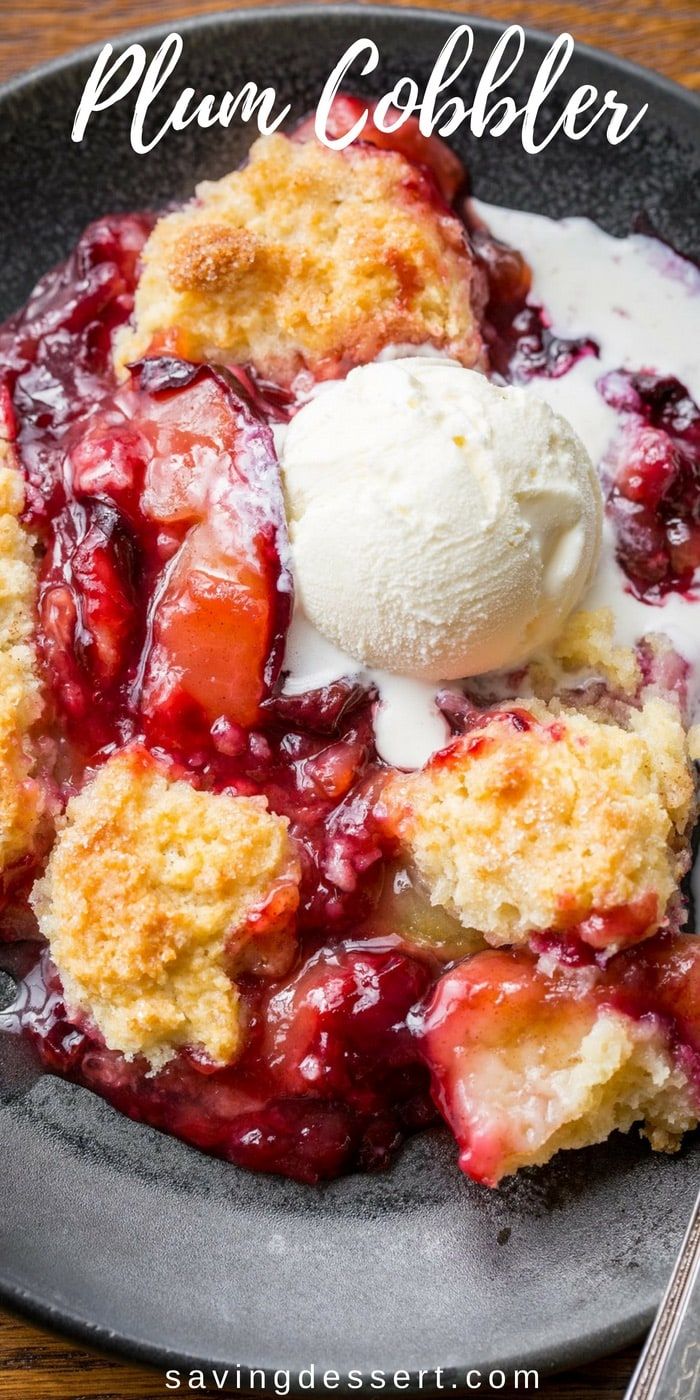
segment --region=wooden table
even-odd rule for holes
[[[526,7],[517,0],[474,0],[474,12],[512,22],[525,22],[557,33],[568,29],[576,39],[602,47],[661,72],[696,90],[700,90],[700,16],[697,0],[547,0],[534,0]],[[163,1375],[140,1366],[121,1363],[59,1338],[0,1309],[0,1400],[124,1400],[146,1400],[151,1397],[168,1397]],[[241,8],[238,0],[159,0],[41,0],[0,0],[0,80],[81,44],[104,39],[143,23],[169,22],[197,12]],[[619,1355],[542,1384],[538,1395],[550,1400],[620,1400],[633,1367],[637,1349],[632,1348]],[[436,7],[462,13],[471,6],[458,0],[439,0]],[[509,1400],[510,1391],[489,1392]]]

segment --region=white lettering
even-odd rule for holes
[[[420,132],[428,137],[436,128],[443,137],[452,134],[466,120],[467,112],[462,98],[453,97],[435,112],[435,105],[441,93],[458,79],[465,68],[473,52],[474,36],[470,26],[462,25],[455,30],[443,47],[434,66],[427,83],[419,120]],[[447,73],[448,65],[454,51],[463,37],[466,38],[466,51],[452,72]]]
[[[576,142],[584,138],[600,120],[607,119],[606,138],[610,145],[619,145],[637,128],[648,109],[648,103],[633,113],[612,89],[601,95],[595,84],[582,84],[567,99],[562,114],[540,130],[543,109],[568,68],[575,49],[573,37],[565,32],[554,40],[538,67],[525,102],[520,108],[507,86],[522,61],[526,42],[523,27],[513,24],[500,35],[479,76],[472,106],[468,108],[455,87],[473,57],[474,35],[469,24],[456,26],[437,57],[422,94],[416,81],[406,74],[372,106],[375,128],[388,135],[399,130],[410,117],[417,117],[421,135],[428,137],[435,132],[446,138],[465,125],[475,138],[501,136],[522,120],[521,139],[524,151],[534,156],[546,148],[559,133]],[[247,81],[237,93],[197,95],[195,88],[187,85],[175,97],[158,130],[150,137],[145,136],[148,117],[176,70],[183,52],[182,36],[174,32],[168,35],[149,62],[142,44],[132,44],[114,60],[112,45],[104,45],[86,82],[73,120],[72,141],[82,142],[92,117],[135,93],[131,125],[131,144],[137,154],[150,154],[169,131],[181,131],[191,125],[228,128],[235,118],[255,123],[263,136],[275,132],[290,113],[289,104],[278,111],[276,89]],[[321,93],[314,120],[315,136],[331,150],[341,150],[362,137],[370,111],[366,105],[348,131],[336,137],[329,135],[333,103],[354,69],[363,77],[377,69],[381,57],[376,43],[364,36],[350,45],[334,68]]]

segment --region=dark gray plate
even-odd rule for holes
[[[699,1156],[697,1141],[674,1159],[655,1158],[632,1137],[565,1157],[490,1194],[458,1176],[453,1145],[437,1132],[413,1140],[387,1175],[344,1179],[318,1190],[241,1172],[123,1118],[92,1094],[36,1072],[21,1045],[0,1036],[0,1286],[7,1301],[92,1341],[163,1363],[184,1360],[288,1368],[448,1368],[444,1381],[459,1388],[467,1367],[567,1366],[613,1349],[640,1333],[658,1299],[696,1190]],[[189,192],[196,178],[220,175],[239,160],[253,136],[246,130],[190,130],[165,140],[151,158],[135,157],[128,145],[126,108],[119,106],[96,121],[82,147],[70,143],[72,116],[92,59],[88,52],[9,85],[0,95],[0,140],[5,197],[0,229],[0,313],[19,305],[40,272],[65,251],[90,217],[108,210],[153,206]],[[484,198],[554,214],[587,213],[611,231],[623,234],[640,213],[683,252],[700,252],[700,125],[698,104],[675,85],[580,47],[566,85],[593,82],[651,110],[635,135],[615,150],[596,133],[577,145],[561,138],[535,159],[524,159],[517,135],[455,142],[471,167],[475,190]],[[299,116],[313,103],[332,67],[351,40],[367,33],[381,46],[382,68],[360,91],[382,91],[403,73],[425,78],[457,17],[408,11],[313,8],[243,13],[181,25],[187,48],[177,83],[220,92],[250,79],[273,85]],[[514,94],[522,100],[547,41],[532,34]],[[479,72],[500,28],[477,19],[474,71]]]

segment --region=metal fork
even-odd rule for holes
[[[700,1199],[699,1195],[669,1283],[624,1400],[700,1400]]]

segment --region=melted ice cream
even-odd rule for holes
[[[600,347],[599,357],[586,356],[558,380],[535,376],[526,391],[543,399],[570,421],[596,463],[600,462],[617,428],[618,416],[597,391],[596,383],[603,374],[614,369],[645,370],[679,378],[697,402],[700,398],[700,356],[694,354],[700,298],[700,271],[655,240],[638,235],[616,240],[585,218],[558,220],[475,202],[475,209],[495,236],[523,251],[533,271],[532,301],[546,308],[554,333],[566,338],[591,337]],[[358,676],[379,693],[375,719],[378,752],[401,769],[420,767],[448,738],[447,726],[435,704],[436,686],[378,672],[363,671],[354,660],[324,641],[298,613],[290,631],[285,661],[287,693],[299,693],[345,676]],[[671,592],[656,606],[635,599],[615,559],[613,527],[607,525],[599,571],[583,607],[611,607],[615,613],[618,641],[631,647],[647,632],[664,632],[690,666],[689,697],[697,718],[700,713],[700,603]]]

